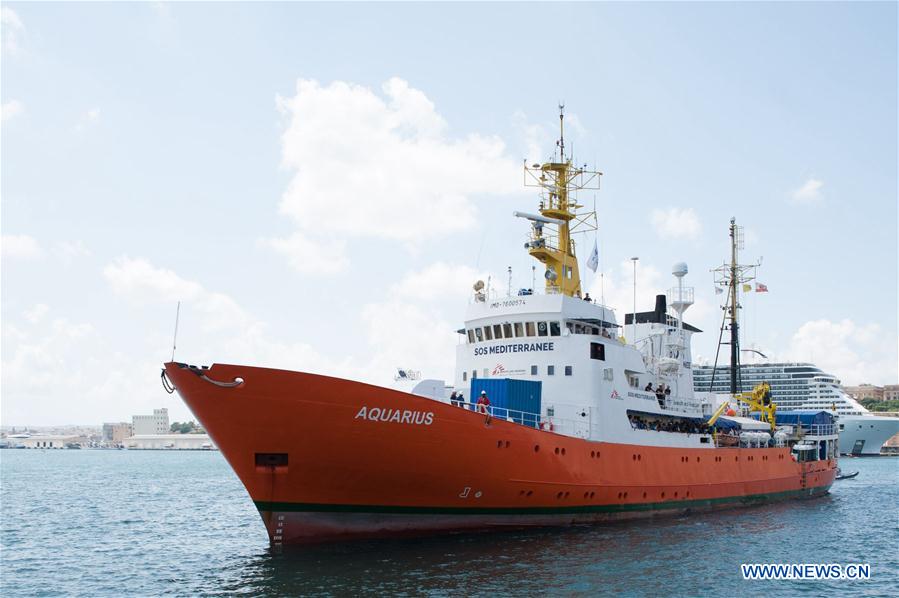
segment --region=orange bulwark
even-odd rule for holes
[[[172,362],[165,365],[165,374],[219,447],[258,507],[273,544],[509,527],[547,526],[643,517],[825,495],[835,478],[837,461],[831,459],[797,463],[788,448],[678,448],[595,442],[494,418],[488,425],[484,415],[442,402],[363,383],[299,372],[220,364],[205,369]]]

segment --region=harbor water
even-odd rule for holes
[[[652,520],[570,528],[453,535],[433,538],[361,542],[271,550],[261,521],[242,486],[219,452],[67,450],[0,450],[2,529],[0,548],[0,596],[304,595],[388,594],[393,595],[577,595],[678,596],[754,594],[809,595],[839,594],[896,596],[899,592],[899,458],[841,459],[843,471],[859,471],[857,478],[835,482],[830,495],[821,499]],[[740,563],[869,563],[872,578],[865,581],[744,581],[740,571]]]

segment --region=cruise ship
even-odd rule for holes
[[[835,412],[839,417],[839,444],[841,454],[862,455],[879,455],[883,444],[890,438],[899,433],[899,418],[874,415],[841,389],[839,379],[810,363],[782,363],[741,364],[739,374],[742,389],[749,389],[766,380],[770,385],[772,396],[779,410],[825,410]],[[717,367],[693,365],[693,379],[696,392],[728,393],[730,389],[730,366]]]

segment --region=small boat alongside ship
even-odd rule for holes
[[[240,478],[261,516],[273,545],[367,537],[602,522],[818,497],[827,493],[837,473],[837,430],[832,418],[784,425],[777,421],[776,406],[763,386],[733,398],[760,419],[707,412],[692,385],[691,335],[700,331],[683,320],[693,300],[692,290],[684,286],[687,264],[675,264],[676,287],[657,298],[655,311],[627,315],[628,341],[611,308],[583,299],[574,234],[596,218],[578,203],[578,192],[598,186],[600,173],[577,166],[565,150],[562,113],[556,153],[547,162],[524,167],[527,178],[539,191],[538,213],[515,213],[530,222],[525,249],[544,268],[545,288],[497,298],[476,282],[459,339],[453,388],[465,392],[465,405],[448,404],[442,390],[416,394],[313,373],[224,364],[197,366],[172,361],[164,365],[163,378],[180,394]],[[733,250],[728,284],[738,285],[734,223],[730,224]],[[477,400],[483,391],[490,403]]]

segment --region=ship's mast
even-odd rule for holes
[[[729,231],[731,247],[730,262],[724,264],[713,270],[716,276],[716,284],[727,287],[728,297],[727,302],[722,308],[725,312],[725,318],[730,334],[730,394],[736,394],[742,392],[740,370],[739,321],[739,311],[741,307],[739,300],[740,287],[749,283],[755,279],[755,272],[760,263],[744,265],[739,264],[737,252],[744,247],[742,227],[736,225],[735,219],[731,217]]]
[[[571,296],[580,295],[581,289],[578,263],[572,234],[596,229],[596,211],[578,212],[584,207],[577,203],[576,193],[583,189],[598,190],[601,172],[574,166],[571,157],[565,155],[564,130],[564,105],[559,105],[560,136],[556,143],[558,155],[554,152],[552,160],[543,164],[524,165],[525,185],[541,188],[540,215],[516,212],[515,215],[532,221],[532,229],[525,247],[531,255],[545,265],[544,277],[547,293],[560,293]]]
[[[728,308],[730,321],[730,345],[731,353],[730,364],[731,368],[730,375],[730,393],[735,394],[742,391],[738,386],[739,358],[739,329],[738,313],[739,305],[737,297],[737,254],[738,250],[737,243],[738,230],[733,217],[730,224],[731,253],[730,276],[730,303]]]

